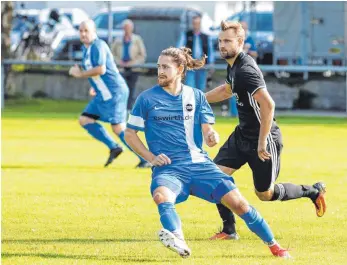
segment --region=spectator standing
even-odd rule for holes
[[[134,102],[134,96],[136,89],[136,84],[139,74],[137,69],[133,68],[133,66],[144,63],[146,58],[146,50],[142,38],[138,35],[133,33],[134,29],[134,23],[128,19],[123,22],[123,26],[124,34],[123,38],[116,39],[112,45],[112,51],[115,61],[117,65],[124,68],[124,70],[122,74],[128,86],[130,92],[127,107],[127,109],[131,109]]]
[[[214,64],[214,58],[212,42],[211,38],[207,35],[201,32],[201,16],[195,16],[192,20],[192,26],[193,30],[186,31],[181,34],[177,47],[182,47],[184,46],[192,50],[192,57],[195,59],[199,59],[206,55],[207,57],[206,64]],[[202,68],[197,70],[188,71],[186,77],[185,84],[191,87],[200,89],[201,91],[205,92],[206,87],[207,75],[207,70]]]
[[[245,21],[241,21],[240,23],[245,32],[246,36],[245,43],[244,41],[243,51],[249,55],[255,60],[257,59],[258,55],[257,50],[254,39],[250,36],[248,29],[248,23]]]

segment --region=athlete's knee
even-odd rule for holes
[[[84,116],[80,116],[79,119],[79,124],[82,126],[84,126],[91,123],[94,123],[95,121],[94,119]]]
[[[230,176],[231,175],[237,170],[235,169],[219,165],[217,165],[222,172]]]
[[[165,202],[170,202],[169,197],[165,194],[159,191],[158,192],[154,192],[153,194],[153,198],[154,202],[158,205]]]
[[[255,192],[258,198],[262,201],[271,201],[273,197],[274,193],[274,183],[271,183],[270,187],[268,189],[264,190],[259,190],[261,191],[255,190]]]
[[[270,190],[264,192],[260,192],[256,191],[255,192],[258,198],[262,201],[270,201],[272,199],[273,195],[273,190],[270,189]]]
[[[110,127],[112,127],[112,131],[117,135],[118,135],[123,131],[124,131],[126,127],[125,124],[126,123],[121,123],[117,124],[114,124]]]
[[[249,205],[247,201],[241,194],[237,189],[235,189],[224,195],[221,201],[222,203],[223,204],[231,210],[238,215],[241,215],[249,211]]]
[[[155,190],[154,191],[152,197],[155,203],[158,205],[165,202],[173,202],[174,204],[175,198],[173,192],[172,192],[167,188],[160,187]]]

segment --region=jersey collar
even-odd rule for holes
[[[99,39],[97,36],[90,44],[89,47],[93,45],[95,42],[95,41]],[[88,48],[84,45],[81,45],[86,49]]]
[[[236,63],[240,63],[238,62],[245,57],[245,53],[242,51],[241,51],[235,60],[233,65],[238,64]]]

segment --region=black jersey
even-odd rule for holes
[[[254,93],[259,89],[266,89],[266,85],[262,73],[253,58],[245,53],[241,52],[236,59],[232,67],[228,64],[226,83],[230,84],[232,89],[232,93],[236,100],[239,118],[239,127],[242,135],[246,138],[252,140],[258,140],[259,136],[261,119],[260,114],[260,109],[259,105],[253,97]],[[273,122],[271,130],[272,138],[276,138],[278,128],[275,122]]]

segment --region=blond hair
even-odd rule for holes
[[[244,41],[245,37],[245,32],[241,24],[241,23],[233,21],[223,21],[225,20],[221,21],[221,30],[224,31],[228,30],[229,29],[233,29],[237,37],[239,37],[243,39]]]
[[[173,47],[169,47],[161,52],[161,56],[168,56],[172,58],[173,60],[177,65],[178,66],[182,65],[184,66],[184,70],[182,74],[182,78],[184,78],[187,70],[191,70],[198,69],[202,68],[205,64],[206,60],[206,56],[205,55],[200,59],[193,59],[191,53],[192,55],[192,53],[191,49],[185,47],[177,48]]]

